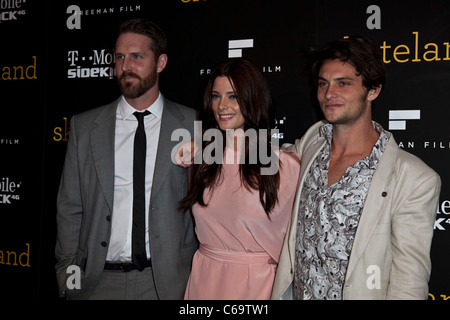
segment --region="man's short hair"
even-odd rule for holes
[[[363,86],[368,90],[374,89],[380,86],[384,87],[387,75],[386,69],[382,60],[381,51],[369,38],[355,36],[337,40],[329,43],[320,49],[314,52],[314,61],[312,66],[312,70],[315,84],[317,85],[318,75],[321,67],[326,60],[338,60],[349,63],[356,69],[357,75],[361,75]]]
[[[154,22],[143,19],[132,19],[122,22],[120,25],[118,35],[129,32],[138,34],[143,35],[151,39],[152,39],[152,46],[150,49],[154,52],[156,61],[161,54],[165,54],[167,50],[167,39],[165,34],[161,28]]]

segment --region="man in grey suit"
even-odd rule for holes
[[[56,272],[60,293],[71,299],[182,299],[190,270],[192,257],[198,246],[191,216],[177,211],[178,203],[187,193],[188,171],[171,162],[171,152],[176,143],[170,140],[173,130],[184,128],[192,133],[197,111],[168,100],[160,94],[158,82],[159,74],[167,65],[166,39],[162,30],[154,23],[139,19],[123,22],[120,28],[115,50],[117,80],[123,94],[116,102],[73,116],[71,120],[71,130],[57,202],[57,217]],[[143,187],[139,189],[145,196],[145,222],[137,224],[143,228],[141,242],[144,251],[142,263],[138,264],[134,258],[133,193],[133,179],[133,158],[134,136],[138,126],[138,113],[146,110],[150,112],[143,120],[146,139],[145,171]],[[68,277],[78,270],[81,276],[79,286],[70,285]]]
[[[430,249],[441,184],[439,176],[417,157],[399,148],[391,134],[371,119],[372,103],[379,95],[387,75],[377,47],[370,39],[355,37],[334,41],[318,51],[314,71],[318,99],[326,121],[321,121],[312,126],[301,139],[291,146],[302,158],[298,189],[291,221],[288,228],[279,262],[272,295],[272,299],[293,298],[303,300],[312,299],[426,299],[428,295],[428,282],[431,270]]]

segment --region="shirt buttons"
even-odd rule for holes
[[[381,196],[382,194],[382,197],[386,197],[387,196],[387,192],[383,191],[385,192],[382,192]]]

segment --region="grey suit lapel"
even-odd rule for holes
[[[96,125],[91,131],[90,136],[93,159],[99,183],[101,187],[106,200],[111,212],[113,207],[114,187],[114,145],[116,112],[118,103],[118,99],[117,101],[105,107],[94,122]]]
[[[175,104],[164,98],[164,104],[162,116],[160,133],[159,138],[157,152],[154,175],[152,189],[151,197],[155,197],[173,165],[171,158],[171,153],[172,149],[179,141],[171,141],[172,132],[176,129],[185,127],[182,123],[184,117],[178,109]]]

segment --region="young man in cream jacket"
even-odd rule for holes
[[[288,148],[297,152],[302,158],[300,178],[291,221],[286,236],[278,267],[272,298],[320,299],[428,299],[428,282],[431,270],[430,249],[441,184],[439,176],[417,157],[399,148],[392,135],[371,119],[372,103],[378,96],[385,82],[386,72],[377,47],[369,39],[352,37],[332,42],[316,53],[317,58],[313,67],[317,90],[317,95],[325,120],[313,125],[302,138]]]

